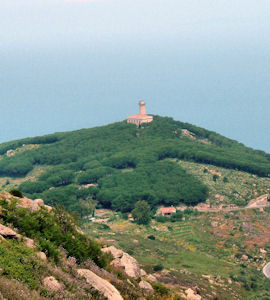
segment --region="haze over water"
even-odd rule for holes
[[[103,125],[124,119],[138,110],[138,101],[142,99],[146,100],[148,113],[168,116],[212,130],[252,147],[270,152],[269,125],[270,97],[270,0],[221,0],[215,1],[211,0],[90,0],[2,0],[0,4],[0,107],[1,111],[0,126],[0,142],[24,137]]]

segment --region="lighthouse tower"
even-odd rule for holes
[[[140,115],[146,115],[146,111],[145,102],[146,101],[143,100],[139,101],[139,103]]]
[[[153,121],[153,116],[149,115],[146,114],[146,104],[144,100],[140,100],[142,101],[139,101],[139,114],[132,115],[127,118],[127,123],[131,123],[136,125],[137,126],[138,126],[143,123],[149,123]]]

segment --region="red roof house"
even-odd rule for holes
[[[173,214],[171,213],[176,213],[176,208],[174,207],[162,207],[161,209],[160,207],[160,212],[163,216],[167,216]]]

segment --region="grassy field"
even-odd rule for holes
[[[268,292],[270,285],[270,280],[266,279],[261,271],[264,265],[270,258],[270,245],[269,241],[270,231],[270,213],[266,211],[260,213],[257,209],[230,213],[206,213],[195,216],[186,216],[186,220],[181,222],[174,222],[158,223],[154,221],[148,226],[140,226],[122,219],[115,214],[111,215],[110,222],[106,225],[88,222],[84,224],[84,230],[108,244],[112,244],[123,249],[136,258],[147,272],[156,274],[159,279],[169,286],[177,291],[183,288],[198,286],[204,299],[212,299],[216,295],[217,299],[270,299]]]
[[[33,181],[37,180],[37,179],[42,173],[51,168],[51,166],[41,165],[36,165],[27,175],[26,177],[10,177],[4,176],[0,177],[0,186],[2,189],[9,190],[12,188],[17,187],[22,183],[29,180]]]
[[[222,168],[210,165],[196,163],[184,161],[178,161],[178,163],[191,174],[195,176],[208,186],[210,194],[209,195],[210,205],[230,204],[234,204],[238,206],[246,206],[249,201],[264,194],[270,193],[270,178],[260,177],[244,172]],[[218,174],[214,182],[214,174]]]

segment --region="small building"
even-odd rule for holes
[[[153,121],[153,116],[149,115],[146,114],[145,101],[141,100],[139,103],[139,114],[132,115],[127,118],[127,123],[135,124],[137,127],[143,123],[149,123]]]
[[[176,213],[176,208],[172,206],[170,207],[164,207],[160,208],[159,212],[164,216],[169,216],[174,213]]]
[[[134,221],[133,215],[131,214],[132,213],[128,214],[128,217],[129,221]]]

